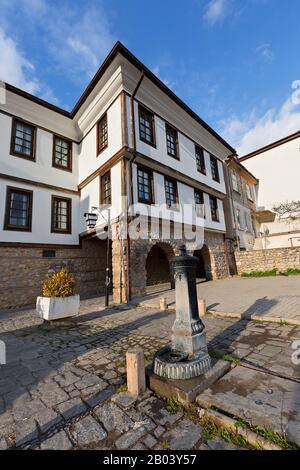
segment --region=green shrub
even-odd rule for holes
[[[267,271],[254,271],[246,273],[245,272],[240,275],[243,277],[251,278],[254,277],[263,277],[276,276],[278,273],[278,268],[274,268],[274,269]]]
[[[47,275],[42,287],[43,297],[67,297],[72,296],[74,292],[75,280],[74,276],[67,271],[67,270],[63,268],[59,271],[51,275]]]
[[[300,269],[294,268],[288,268],[285,273],[285,274],[290,275],[300,275]]]

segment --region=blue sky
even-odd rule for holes
[[[116,40],[120,40],[194,110],[243,154],[300,129],[300,67],[299,58],[300,30],[299,26],[300,0],[206,0],[0,0],[0,78],[67,109],[71,109]]]

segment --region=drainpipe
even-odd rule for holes
[[[239,248],[239,240],[237,230],[237,222],[235,210],[233,202],[233,192],[232,183],[229,165],[230,161],[226,162],[225,160],[225,163],[228,169],[228,182],[230,193],[230,200],[233,217],[234,224],[235,226],[235,235],[238,246]],[[229,158],[232,157],[231,155]]]
[[[130,98],[130,111],[131,129],[132,151],[132,157],[129,161],[129,187],[130,191],[129,198],[129,203],[127,209],[127,226],[126,249],[126,263],[127,267],[126,276],[126,287],[127,291],[126,294],[127,304],[131,299],[131,290],[130,267],[130,239],[128,229],[128,208],[133,205],[133,182],[132,165],[136,157],[136,139],[135,122],[134,103],[134,99],[137,92],[143,80],[144,76],[144,71],[142,71],[141,75],[132,94]]]

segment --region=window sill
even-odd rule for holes
[[[144,139],[140,137],[140,141],[154,148],[156,148],[156,143],[154,142],[150,142],[145,139]]]
[[[169,211],[176,212],[180,212],[181,208],[177,206],[168,206],[167,204],[167,208]]]
[[[36,161],[35,156],[29,156],[25,154],[20,153],[11,151],[10,154],[12,156],[22,158],[29,161],[34,162]]]
[[[58,165],[54,164],[51,166],[55,169],[66,171],[70,173],[72,173],[72,168],[70,167],[65,167]]]
[[[108,143],[106,146],[101,149],[102,150],[97,149],[97,157],[99,157],[102,152],[108,148]]]
[[[148,201],[148,200],[139,199],[138,197],[138,203],[142,204],[151,205],[155,204],[156,203],[152,200]]]
[[[175,156],[167,152],[167,155],[172,158],[178,161],[180,161],[180,160],[179,156]]]
[[[31,227],[24,227],[14,226],[6,225],[3,230],[6,231],[17,231],[26,232],[30,232],[32,231]]]
[[[53,229],[52,228],[51,233],[58,234],[67,235],[71,235],[72,233],[72,231],[70,230],[67,231],[63,230]]]

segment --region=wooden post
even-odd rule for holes
[[[126,354],[127,374],[127,385],[128,391],[132,396],[137,396],[143,393],[146,389],[145,372],[144,353],[142,348],[136,347],[128,350]]]
[[[165,297],[161,297],[160,300],[160,310],[166,310],[167,308],[167,304],[166,299]]]
[[[204,317],[206,313],[206,303],[205,299],[198,299],[198,307],[199,315],[200,317]]]

